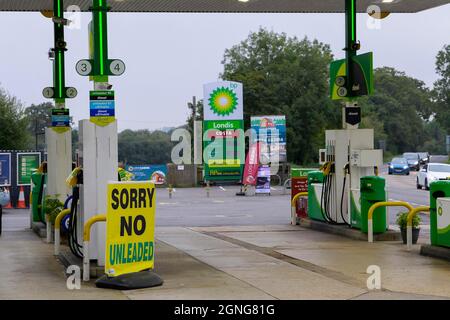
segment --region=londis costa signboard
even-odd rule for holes
[[[124,274],[143,271],[154,267],[154,255],[155,247],[154,240],[155,218],[155,186],[153,182],[146,181],[144,182],[112,182],[108,184],[106,235],[106,254],[105,273],[111,277],[118,276]]]
[[[204,175],[205,181],[215,180],[240,181],[242,177],[243,168],[245,160],[245,145],[243,121],[243,88],[242,83],[227,81],[209,83],[204,85],[204,120],[203,125],[204,169]]]

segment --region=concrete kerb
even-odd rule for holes
[[[420,249],[420,253],[421,255],[435,258],[442,259],[448,261],[450,261],[450,248],[441,247],[437,246],[429,245],[421,245]]]
[[[352,229],[347,226],[333,225],[318,221],[306,218],[302,218],[304,219],[300,219],[300,226],[303,227],[322,232],[326,232],[332,234],[343,236],[351,239],[363,241],[367,241],[368,235],[364,233],[357,229]],[[380,234],[375,234],[373,238],[377,241],[401,241],[401,234],[399,231],[389,230],[384,233]]]

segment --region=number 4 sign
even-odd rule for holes
[[[79,75],[84,76],[100,76],[99,74],[95,74],[94,67],[93,69],[94,61],[92,60],[84,59],[79,61],[76,65],[76,70]],[[119,76],[124,73],[126,68],[125,64],[122,60],[118,59],[108,60],[109,67],[106,71],[106,75],[113,76]]]

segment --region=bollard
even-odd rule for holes
[[[413,218],[417,213],[422,212],[428,212],[430,211],[430,207],[428,206],[422,206],[413,209],[409,211],[407,218],[407,249],[409,252],[412,248],[412,222]]]
[[[210,183],[211,182],[207,181],[206,190],[207,194],[207,198],[211,197],[210,196]]]
[[[69,214],[70,214],[71,210],[69,209],[64,209],[58,214],[55,220],[54,233],[54,255],[57,256],[59,255],[60,249],[60,227],[62,219]]]
[[[90,279],[90,267],[89,248],[90,236],[90,232],[92,225],[98,222],[102,221],[106,221],[106,215],[97,215],[92,217],[84,224],[83,235],[83,281],[89,281]]]
[[[378,207],[391,207],[396,206],[396,207],[400,206],[405,207],[409,210],[413,210],[413,208],[409,203],[402,201],[388,201],[384,202],[378,202],[373,204],[370,208],[368,214],[368,241],[369,243],[373,243],[373,222],[372,220],[374,212]]]
[[[168,187],[169,195],[169,199],[173,198],[172,197],[172,195],[173,189],[171,184],[169,184],[169,189]]]
[[[50,219],[48,214],[45,215],[46,225],[46,241],[47,243],[51,243],[52,238],[51,225]]]

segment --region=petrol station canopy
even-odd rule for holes
[[[108,4],[111,8],[112,12],[226,12],[236,12],[297,13],[335,13],[344,12],[345,0],[109,0]],[[357,0],[357,12],[365,12],[370,5],[378,5],[383,12],[400,13],[413,13],[450,3],[450,0]],[[0,0],[0,11],[41,11],[52,10],[54,0]],[[65,0],[64,3],[65,8],[72,5],[77,5],[83,11],[89,11],[89,8],[92,4],[92,0]]]

